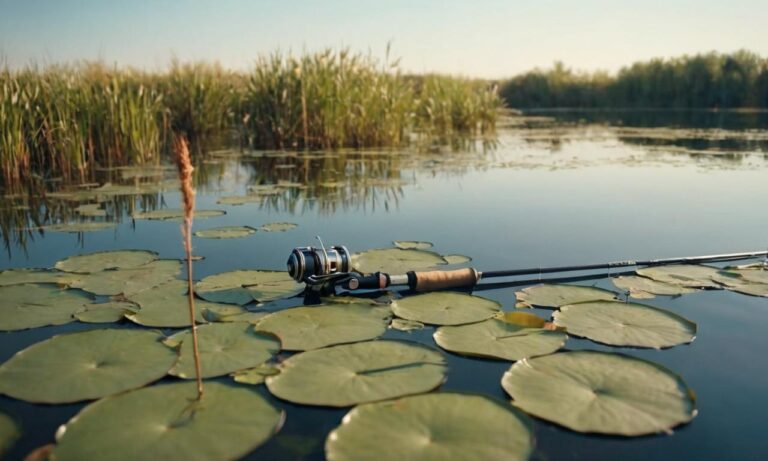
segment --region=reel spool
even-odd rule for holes
[[[329,249],[325,249],[323,245],[321,248],[309,247],[302,247],[294,248],[287,262],[288,273],[294,280],[312,285],[317,284],[319,279],[320,281],[336,274],[347,274],[350,270],[350,265],[351,255],[345,246],[333,246]]]

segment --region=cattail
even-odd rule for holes
[[[194,170],[191,161],[187,141],[184,136],[174,136],[173,146],[181,184],[181,190],[184,206],[184,218],[181,228],[186,253],[188,288],[188,304],[192,335],[194,360],[197,383],[198,399],[202,399],[203,391],[202,377],[198,344],[197,329],[195,319],[195,313],[193,283],[192,254],[191,235],[195,203],[195,194],[192,184],[192,174]]]

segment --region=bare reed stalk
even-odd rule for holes
[[[194,302],[191,233],[194,214],[195,200],[195,194],[192,184],[192,174],[194,169],[191,162],[187,141],[184,136],[174,136],[173,142],[176,162],[178,167],[181,184],[181,189],[184,205],[184,220],[181,227],[186,254],[188,286],[188,304],[192,335],[193,349],[198,395],[198,400],[202,399],[204,393],[198,345],[197,328],[195,320],[195,309]]]

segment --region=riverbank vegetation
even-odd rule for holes
[[[401,73],[396,63],[380,62],[369,56],[345,50],[295,56],[278,53],[258,59],[250,72],[232,72],[214,64],[173,62],[167,72],[149,72],[109,66],[99,62],[0,70],[0,169],[5,183],[32,175],[51,178],[84,179],[95,169],[152,162],[169,151],[174,133],[185,134],[198,154],[214,141],[224,143],[238,141],[245,147],[257,149],[322,149],[402,146],[421,136],[444,138],[492,133],[501,101],[494,87],[485,82],[445,76],[408,76]]]
[[[604,72],[587,73],[575,71],[558,62],[549,70],[534,70],[515,77],[501,84],[500,93],[509,106],[520,108],[660,108],[705,109],[768,108],[768,60],[754,53],[742,50],[729,54],[711,53],[667,59],[659,58],[637,63],[622,69],[615,75]]]

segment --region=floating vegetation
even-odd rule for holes
[[[456,254],[449,255],[442,255],[447,264],[453,265],[464,264],[472,261],[472,258],[468,256]]]
[[[478,322],[492,317],[500,312],[501,305],[497,302],[482,297],[454,292],[434,292],[401,298],[392,302],[392,310],[397,316],[404,319],[418,321],[426,324],[441,325],[457,325]]]
[[[171,280],[129,296],[128,300],[138,305],[140,309],[134,313],[129,313],[125,315],[131,321],[141,325],[153,327],[190,327],[190,318],[187,310],[188,304],[187,295],[188,291],[187,282],[180,280]],[[197,307],[196,321],[202,323],[206,322],[201,313],[207,310],[215,311],[220,308],[229,307],[222,305],[199,300],[195,302]]]
[[[257,331],[269,332],[280,338],[282,350],[299,351],[317,349],[331,345],[364,341],[374,339],[383,334],[391,317],[391,310],[385,306],[378,306],[360,301],[355,303],[333,304],[308,307],[299,307],[283,310],[269,315],[259,320],[255,327]]]
[[[66,223],[46,225],[41,227],[41,229],[51,232],[80,233],[83,232],[94,232],[114,228],[117,223],[109,222],[77,222],[73,223]]]
[[[417,321],[398,318],[393,318],[390,323],[389,327],[396,330],[408,332],[413,331],[421,330],[425,328],[424,323]]]
[[[204,325],[197,327],[202,377],[207,378],[225,375],[237,371],[254,367],[270,359],[272,355],[280,350],[280,342],[271,335],[255,332],[251,324],[243,322],[217,323]],[[171,375],[186,379],[195,379],[195,371],[191,333],[186,332],[175,336],[171,344],[180,343],[178,360],[169,371]]]
[[[217,200],[217,204],[224,205],[229,205],[236,206],[243,205],[249,203],[260,203],[263,199],[263,197],[258,195],[246,195],[242,196],[229,196],[221,197]]]
[[[138,312],[139,306],[133,303],[120,301],[112,301],[110,302],[89,304],[83,309],[73,314],[78,321],[86,323],[112,323],[120,321],[128,314],[134,314]]]
[[[267,378],[266,383],[270,392],[281,399],[304,404],[342,407],[362,403],[384,400],[407,395],[427,392],[439,386],[445,378],[446,365],[441,353],[420,344],[386,340],[378,340],[337,346],[304,352],[291,357],[279,365],[280,373]]]
[[[92,299],[86,296],[83,292],[76,290],[66,290],[50,284],[24,284],[0,287],[0,327],[0,331],[13,331],[52,325],[62,325],[74,321],[73,314],[79,311],[87,304],[91,303]]]
[[[274,365],[265,363],[253,368],[238,371],[232,374],[231,375],[234,381],[239,383],[255,385],[262,384],[268,376],[274,376],[280,372],[278,368]]]
[[[616,293],[610,291],[592,287],[587,287],[572,285],[550,284],[542,284],[526,288],[521,291],[515,292],[517,302],[516,307],[527,308],[535,307],[554,308],[558,308],[563,305],[572,304],[589,301],[606,300],[611,300],[615,299]]]
[[[81,216],[92,217],[107,217],[107,211],[101,208],[100,204],[84,204],[75,208],[75,212]]]
[[[61,285],[68,285],[76,276],[57,271],[45,269],[29,269],[19,268],[17,269],[10,269],[0,272],[0,287],[5,286],[32,283],[53,283]]]
[[[432,248],[433,246],[432,242],[418,241],[403,241],[397,240],[399,241],[393,241],[394,246],[401,249],[420,249],[420,250]]]
[[[178,209],[157,209],[154,210],[136,213],[133,216],[134,219],[145,220],[182,221],[185,217],[184,210]],[[221,216],[226,214],[226,211],[222,210],[195,210],[194,217],[197,219],[209,218]]]
[[[527,417],[513,408],[480,395],[441,392],[429,394],[405,397],[397,400],[361,405],[350,411],[343,419],[341,425],[330,433],[326,442],[326,458],[330,461],[429,460],[456,461],[472,459],[485,460],[527,460],[533,452],[534,441],[531,423]]]
[[[107,296],[122,295],[128,297],[174,279],[181,273],[181,260],[154,260],[144,265],[125,269],[100,271],[82,275],[71,283],[71,287],[79,288],[94,294]]]
[[[21,434],[20,429],[14,420],[5,414],[0,412],[0,457],[2,457],[15,443]]]
[[[22,351],[0,366],[0,393],[25,401],[41,403],[64,403],[95,399],[143,386],[164,376],[176,360],[177,354],[159,342],[160,337],[156,332],[120,329],[100,329],[57,336],[33,345]]]
[[[439,265],[447,264],[444,258],[435,252],[413,249],[386,248],[384,249],[373,249],[358,253],[352,254],[352,266],[358,271],[365,273],[372,273],[380,271],[390,274],[404,274],[408,271],[432,268]]]
[[[106,251],[68,257],[56,263],[55,268],[62,271],[69,272],[87,274],[106,270],[117,269],[126,269],[139,267],[158,259],[157,253],[143,250],[120,250],[118,251]]]
[[[622,276],[611,278],[612,283],[618,288],[628,293],[630,297],[638,299],[649,299],[653,298],[657,295],[672,296],[678,296],[695,292],[697,290],[675,284],[657,281],[649,278],[638,276]]]
[[[238,459],[255,449],[280,430],[284,420],[284,413],[274,408],[262,397],[251,389],[214,382],[206,383],[204,400],[194,401],[197,394],[195,383],[176,383],[149,387],[106,398],[91,404],[59,429],[53,457],[61,461],[92,459],[108,461],[127,461],[137,459],[181,459],[197,461]]]
[[[637,274],[661,282],[692,288],[716,289],[721,288],[719,284],[714,281],[720,274],[718,268],[702,265],[670,265],[668,266],[649,267],[637,270]]]
[[[673,427],[691,421],[696,416],[695,401],[692,392],[681,378],[658,364],[620,354],[591,351],[576,351],[523,360],[512,365],[502,378],[502,386],[513,399],[512,404],[530,414],[580,432],[635,436],[671,431]]]
[[[277,299],[295,296],[304,290],[304,286],[295,282],[285,271],[247,270],[237,270],[208,276],[204,278],[195,285],[195,291],[199,296],[208,301],[244,305],[254,301],[264,302]]]
[[[628,346],[660,349],[689,343],[694,340],[697,329],[696,324],[669,311],[646,305],[616,301],[596,301],[563,306],[553,314],[554,324],[563,327],[572,335],[586,338],[599,343],[615,346]]]
[[[275,223],[268,223],[263,225],[259,227],[259,230],[266,232],[283,232],[294,229],[299,226],[295,223],[281,222],[277,222]]]
[[[437,329],[433,336],[436,342],[441,348],[458,354],[515,361],[530,357],[551,354],[564,346],[567,336],[564,332],[549,328],[546,321],[532,314],[520,313],[515,312],[508,316],[501,315],[494,318],[477,323],[458,326],[444,326]]]
[[[242,238],[256,233],[257,229],[247,226],[229,226],[196,231],[194,235],[200,238],[221,239]]]
[[[768,297],[768,270],[763,269],[763,265],[758,267],[744,268],[727,268],[719,273],[715,280],[729,290],[748,295],[755,296]]]
[[[255,323],[262,318],[269,314],[268,312],[250,311],[238,306],[230,305],[216,305],[216,308],[207,307],[203,308],[202,311],[203,318],[207,321],[212,322],[244,322]]]

